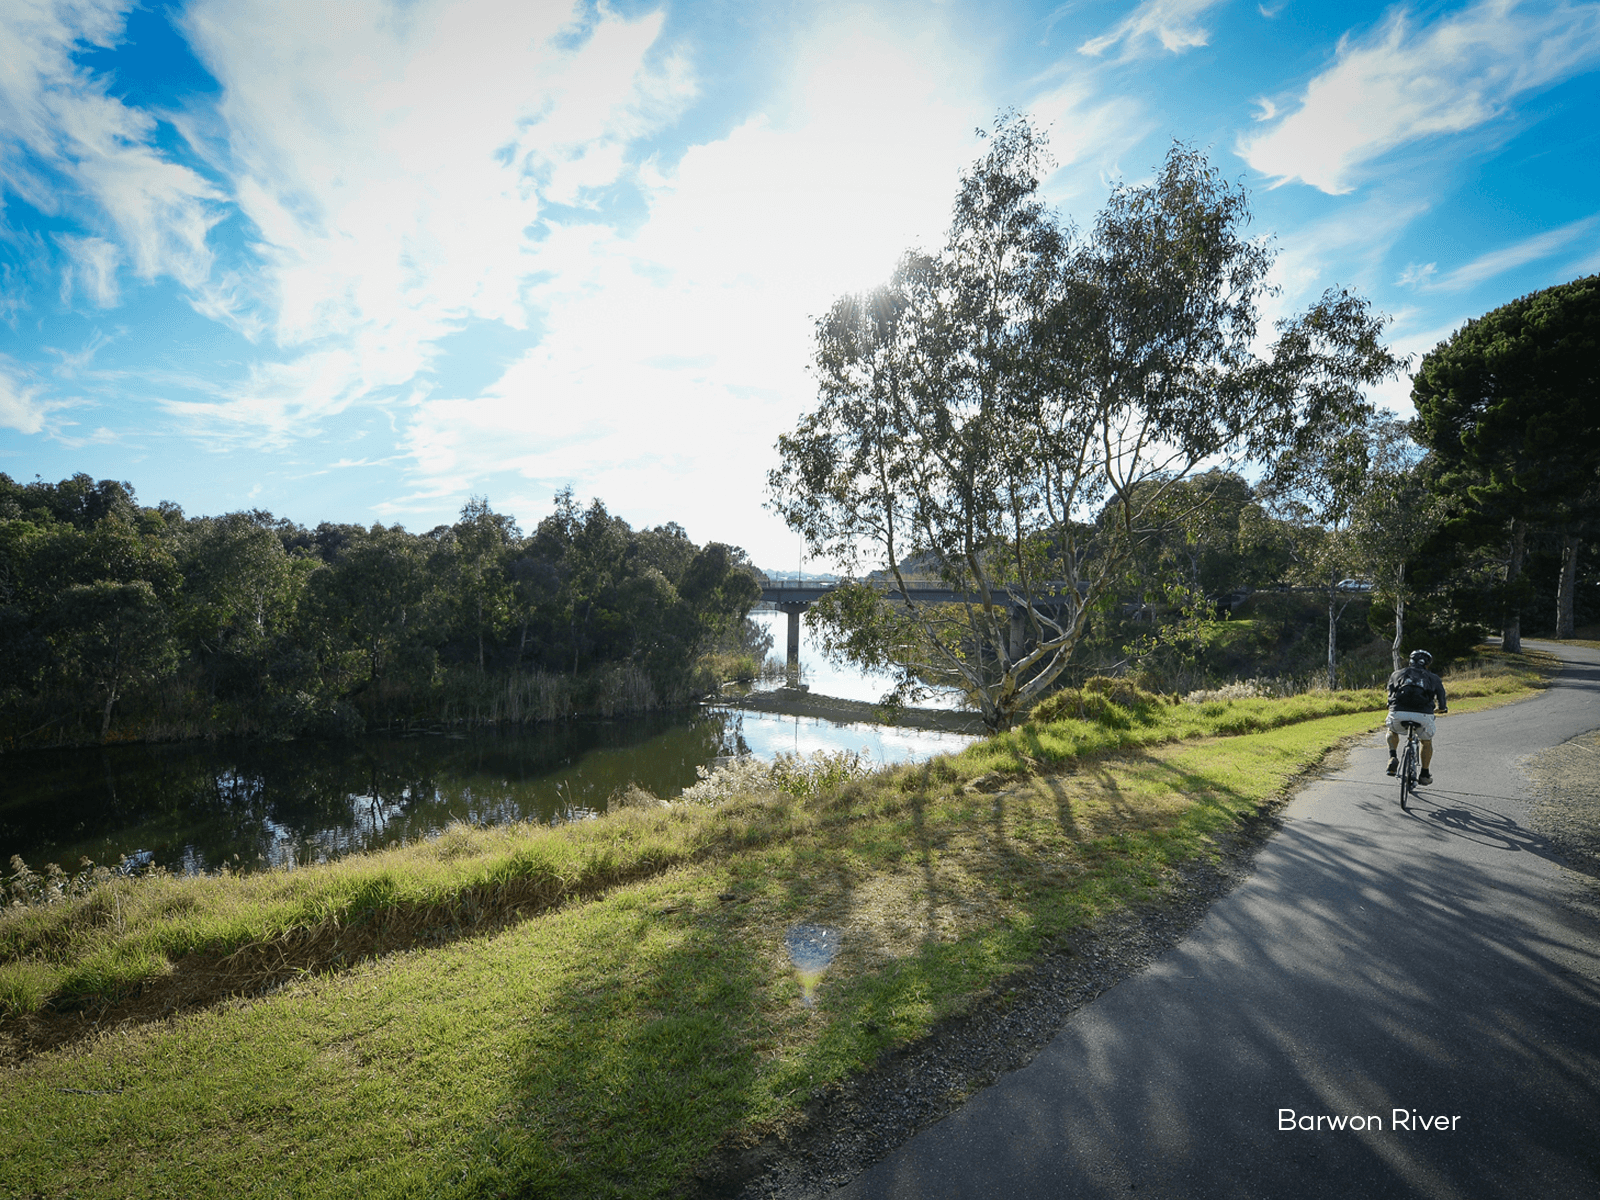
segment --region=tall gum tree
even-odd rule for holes
[[[959,680],[993,729],[1007,727],[1060,677],[1096,608],[1112,602],[1134,548],[1157,526],[1170,489],[1200,469],[1274,458],[1361,412],[1363,388],[1399,370],[1364,299],[1331,290],[1307,311],[1279,322],[1265,356],[1255,353],[1272,252],[1263,241],[1246,237],[1247,198],[1192,150],[1175,145],[1149,185],[1116,187],[1087,235],[1065,226],[1037,195],[1049,163],[1043,137],[1025,118],[998,121],[985,154],[962,178],[944,251],[905,254],[889,283],[866,294],[842,296],[818,322],[814,362],[820,405],[778,442],[782,462],[770,475],[772,506],[804,537],[812,556],[829,558],[854,574],[881,567],[879,577],[846,585],[812,610],[826,647],[864,665],[901,667],[900,697],[916,687],[913,666]],[[912,562],[956,593],[955,603],[923,604],[906,576]]]
[[[1367,480],[1352,509],[1351,538],[1356,561],[1375,584],[1377,594],[1391,601],[1394,611],[1391,659],[1394,670],[1404,667],[1406,656],[1406,612],[1417,591],[1409,571],[1414,558],[1444,520],[1444,501],[1428,490],[1421,465],[1422,452],[1410,435],[1410,424],[1378,415],[1368,425],[1369,448]]]

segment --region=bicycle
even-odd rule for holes
[[[1400,722],[1407,731],[1406,744],[1401,754],[1398,774],[1400,785],[1400,805],[1405,810],[1409,796],[1415,793],[1420,765],[1420,743],[1418,737],[1419,723],[1412,721]]]

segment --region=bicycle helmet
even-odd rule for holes
[[[1431,665],[1432,655],[1428,652],[1420,649],[1412,651],[1409,657],[1409,661],[1411,665],[1427,669]]]

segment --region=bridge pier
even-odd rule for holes
[[[787,672],[790,685],[798,684],[799,677],[800,615],[810,607],[810,601],[780,601],[776,606],[787,615]]]
[[[790,685],[799,684],[800,615],[818,599],[834,590],[838,584],[798,580],[766,580],[761,587],[761,599],[788,615],[787,669]],[[1001,623],[997,613],[994,637],[1003,643],[1013,662],[1027,653],[1033,634],[1027,615],[1027,604],[1008,595],[1001,601],[1009,610],[1009,622]],[[976,595],[941,585],[914,583],[909,586],[910,597],[928,603],[993,604],[993,597],[981,600]],[[1059,619],[1063,609],[1063,593],[1070,591],[1072,586],[1060,581],[1045,581],[1035,587],[1034,608]],[[892,602],[905,600],[896,589],[886,588],[886,599]],[[980,647],[980,653],[1003,654],[1002,646]]]

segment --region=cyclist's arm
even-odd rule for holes
[[[1448,704],[1446,695],[1442,680],[1436,682],[1435,691],[1438,702],[1437,713],[1441,715],[1448,713]]]

